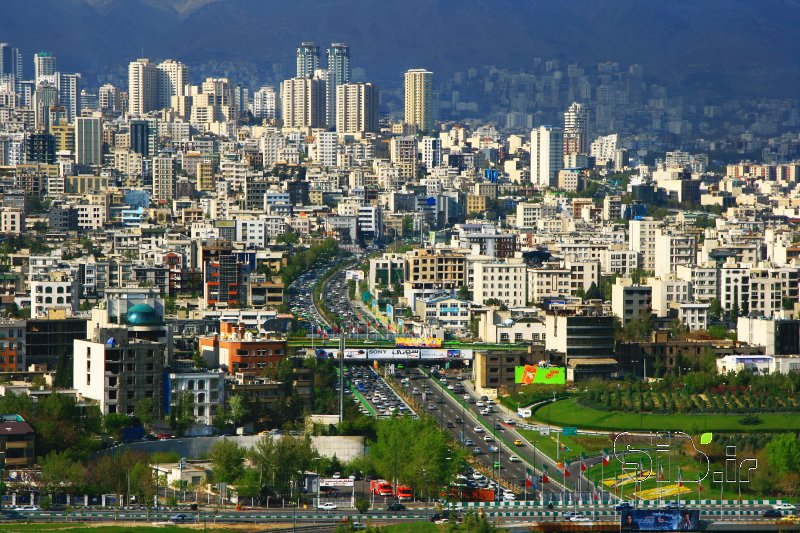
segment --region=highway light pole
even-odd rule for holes
[[[339,347],[339,421],[341,424],[344,420],[344,374],[343,370],[344,368],[343,361],[344,363],[345,343],[345,332],[340,330]]]

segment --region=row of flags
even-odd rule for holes
[[[571,465],[565,462],[557,462],[556,466],[565,480],[571,476],[570,469]],[[536,486],[533,469],[526,467],[526,472],[525,483],[527,488],[532,488]],[[637,477],[635,482],[639,487],[645,475],[644,467],[641,459],[638,466]],[[548,474],[549,470],[548,465],[543,463],[541,483],[549,483],[549,478]],[[588,468],[586,464],[584,454],[581,454],[579,461],[580,472],[585,472]],[[603,466],[608,466],[610,462],[610,455],[607,450],[603,450],[602,459]],[[677,473],[678,477],[677,481],[678,487],[683,487],[684,483],[682,470],[679,465]],[[663,465],[660,465],[658,476],[659,481],[665,481],[665,475]],[[701,480],[698,473],[697,488],[699,494],[703,491]],[[614,489],[617,494],[619,491],[619,486],[618,479],[615,479]],[[594,498],[598,497],[595,493]]]

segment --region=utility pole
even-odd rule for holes
[[[344,371],[343,373],[344,365],[345,339],[345,335],[344,331],[340,330],[339,347],[339,421],[341,424],[344,420]]]

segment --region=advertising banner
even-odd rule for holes
[[[621,531],[695,531],[699,530],[699,510],[656,510],[632,509],[623,511],[621,515]]]
[[[515,383],[522,384],[535,384],[564,385],[566,382],[566,369],[562,367],[544,367],[532,365],[527,365],[523,366],[519,366],[515,368]]]
[[[372,360],[411,359],[420,359],[420,349],[410,349],[368,349],[368,358]]]
[[[442,344],[442,339],[426,337],[424,338],[396,337],[396,347],[407,347],[430,348],[441,348]]]

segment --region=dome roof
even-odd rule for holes
[[[135,326],[140,325],[151,325],[160,324],[161,320],[153,307],[147,304],[136,304],[127,311],[126,320],[127,324]]]

